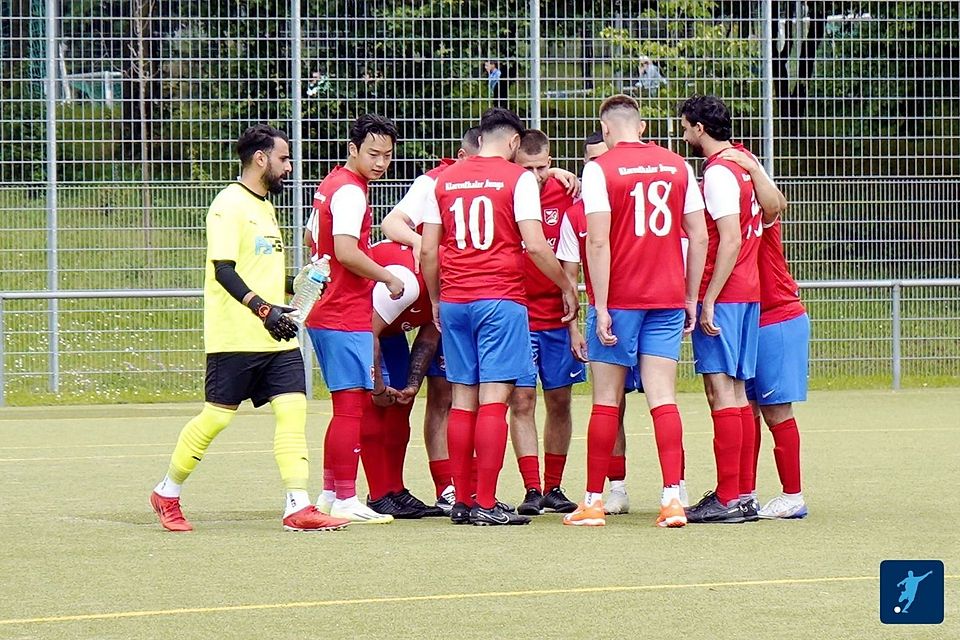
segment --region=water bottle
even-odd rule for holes
[[[291,315],[302,327],[315,303],[319,300],[327,282],[330,282],[330,272],[329,255],[324,254],[318,261],[306,266],[303,280],[291,301],[291,306],[297,309],[296,313]]]

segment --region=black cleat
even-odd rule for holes
[[[540,515],[544,512],[541,507],[543,496],[541,492],[535,488],[531,488],[526,491],[524,499],[517,507],[517,513],[522,515],[531,516]]]
[[[739,500],[729,507],[722,504],[717,497],[715,492],[711,491],[706,493],[696,505],[684,509],[689,523],[724,523],[733,524],[745,522],[744,514]]]
[[[514,506],[499,500],[497,500],[496,505],[498,507],[502,510],[506,512],[512,513],[516,512],[516,508]],[[476,502],[477,497],[475,493],[472,496],[473,501]]]
[[[401,491],[393,494],[392,497],[395,502],[412,510],[416,510],[420,512],[420,517],[442,517],[446,515],[441,508],[434,506],[429,506],[411,494],[409,490],[405,488]]]
[[[452,523],[456,525],[471,524],[471,509],[465,503],[457,502],[453,506],[450,512],[450,518]]]
[[[740,505],[744,518],[745,522],[753,522],[759,520],[759,512],[760,506],[757,499],[753,497],[749,498],[749,499],[740,501]]]
[[[505,511],[498,506],[500,505],[496,505],[491,509],[485,509],[479,506],[472,507],[470,514],[470,519],[473,525],[478,526],[524,525],[530,524],[530,518],[525,516]]]
[[[397,501],[393,494],[388,494],[377,500],[372,500],[368,497],[366,503],[369,508],[380,514],[393,516],[396,519],[418,519],[423,517],[420,510],[413,509]]]
[[[570,513],[576,510],[577,504],[569,500],[562,491],[561,487],[555,487],[543,495],[540,504],[541,512]]]

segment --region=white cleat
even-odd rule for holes
[[[449,515],[456,500],[455,489],[453,485],[448,485],[437,499],[435,506],[441,509],[445,515]]]
[[[625,514],[629,513],[629,500],[624,481],[611,481],[611,485],[609,493],[607,497],[604,501],[604,510],[606,514],[614,515]]]
[[[351,524],[387,524],[393,522],[393,516],[378,513],[361,503],[355,495],[354,497],[344,500],[337,500],[333,504],[329,514],[331,517],[349,520]]]
[[[770,500],[766,505],[759,509],[758,514],[761,519],[800,519],[805,518],[808,514],[807,508],[802,498],[792,498],[782,494]]]

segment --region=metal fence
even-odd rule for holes
[[[312,187],[345,153],[344,141],[351,118],[370,110],[395,118],[402,136],[390,174],[370,191],[379,218],[420,171],[455,151],[460,134],[491,104],[505,104],[550,135],[556,164],[578,172],[583,137],[596,128],[596,108],[602,98],[619,90],[639,97],[653,139],[686,155],[674,113],[678,101],[694,92],[717,93],[731,104],[737,133],[776,176],[791,203],[784,233],[793,271],[800,280],[953,278],[960,274],[960,9],[959,3],[783,1],[508,1],[184,0],[1,0],[0,10],[0,291],[123,289],[194,289],[202,283],[204,213],[215,192],[238,172],[231,145],[247,125],[266,120],[292,133],[295,186],[276,201],[289,244],[295,247]],[[113,398],[176,397],[199,366],[199,305],[195,299],[137,299],[7,301],[4,342],[10,398],[45,393],[60,394]],[[889,286],[863,289],[811,289],[808,295],[819,334],[828,326],[837,338],[817,344],[815,373],[867,381],[889,377],[889,357],[878,345],[890,344]],[[904,289],[904,328],[916,317],[923,329],[903,351],[928,368],[904,367],[904,384],[957,380],[958,303],[955,286]],[[878,346],[851,369],[852,346],[868,342]],[[119,358],[102,350],[140,354]]]

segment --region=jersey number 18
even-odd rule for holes
[[[639,237],[644,237],[648,228],[655,236],[662,237],[667,236],[670,232],[672,224],[672,216],[668,206],[669,197],[673,183],[659,180],[651,183],[647,187],[642,181],[638,182],[630,194],[634,199],[635,225],[635,234]],[[647,211],[648,205],[652,207],[652,211]]]

